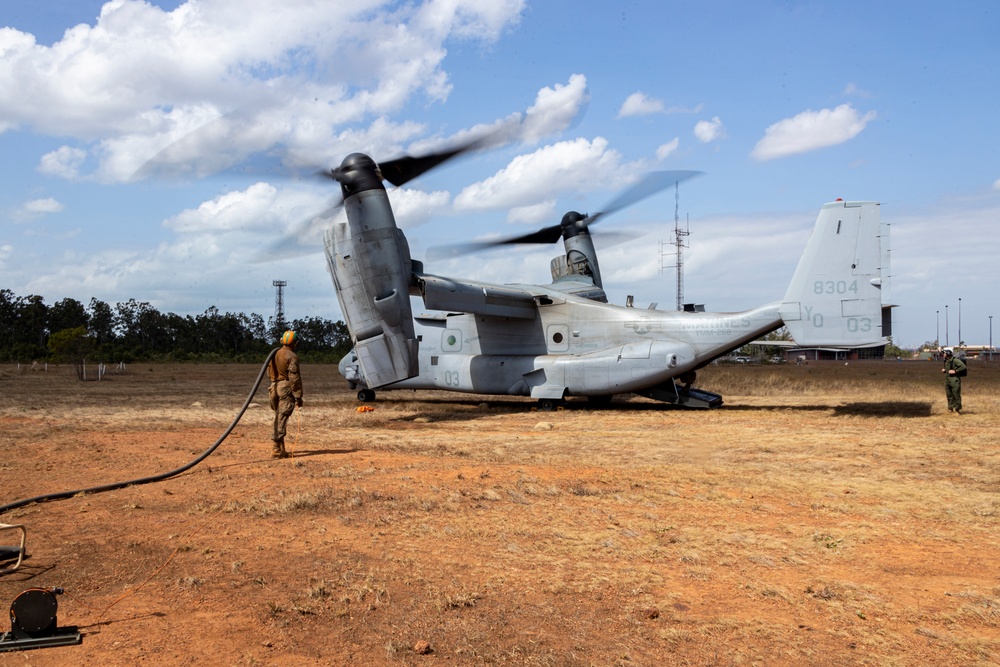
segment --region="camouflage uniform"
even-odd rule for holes
[[[273,435],[274,447],[271,455],[276,458],[284,458],[288,456],[283,444],[287,429],[287,423],[296,406],[301,406],[303,391],[297,356],[291,346],[284,345],[274,356],[268,366],[268,374],[271,380],[269,391],[270,406],[274,411],[274,428]]]
[[[943,370],[945,374],[945,386],[949,412],[961,413],[962,409],[961,390],[962,379],[959,373],[966,369],[966,364],[960,359],[952,355],[946,355]],[[955,374],[950,373],[955,370]]]

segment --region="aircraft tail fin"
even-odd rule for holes
[[[880,205],[876,202],[845,202],[840,200],[824,205],[780,307],[780,315],[795,342],[804,346],[857,347],[877,345],[886,342],[886,337],[891,335],[889,309],[889,278],[888,226],[880,222]]]

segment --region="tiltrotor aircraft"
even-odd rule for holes
[[[561,223],[530,234],[468,248],[506,243],[552,243],[562,240],[564,251],[552,260],[550,285],[494,284],[435,276],[411,257],[406,237],[396,224],[382,179],[399,186],[469,147],[423,158],[407,157],[380,164],[358,152],[345,158],[340,166],[324,174],[340,183],[348,222],[334,224],[324,237],[327,262],[354,348],[340,363],[340,370],[361,401],[374,401],[376,389],[427,389],[510,396],[531,396],[544,409],[553,409],[569,397],[585,397],[600,404],[616,395],[633,393],[680,406],[703,408],[721,406],[722,396],[692,387],[698,368],[784,325],[799,345],[855,347],[883,344],[888,333],[888,226],[881,226],[879,203],[838,201],[825,204],[783,299],[741,312],[712,313],[640,309],[608,303],[589,226],[601,217],[693,173],[653,173],[598,214],[566,213]],[[410,296],[421,297],[430,314],[412,315]]]

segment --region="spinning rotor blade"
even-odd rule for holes
[[[376,174],[393,185],[399,187],[451,159],[464,153],[501,143],[511,130],[506,126],[456,146],[420,156],[404,156],[375,165],[367,156],[356,154],[347,157],[342,164],[334,168],[318,170],[313,174],[317,178],[336,181],[344,187],[327,210],[300,223],[293,232],[280,239],[259,254],[257,261],[262,262],[309,254],[310,250],[302,246],[300,240],[312,231],[318,220],[332,217],[342,209],[344,202],[343,197],[356,175],[373,166],[377,169]],[[317,242],[315,250],[321,249]]]
[[[595,224],[604,216],[609,215],[638,202],[675,184],[689,179],[702,173],[698,171],[680,170],[651,172],[647,174],[635,184],[620,194],[601,211],[587,217],[585,221],[587,226]]]
[[[343,199],[339,200],[325,210],[299,223],[292,232],[284,235],[278,240],[256,253],[253,259],[253,263],[263,263],[315,254],[321,252],[322,245],[309,237],[313,232],[319,237],[318,229],[321,225],[328,226],[328,221],[339,213],[343,206]]]
[[[384,180],[397,187],[401,186],[455,157],[468,152],[488,147],[502,142],[502,137],[510,133],[509,128],[504,127],[453,147],[419,156],[406,155],[386,161],[378,163],[378,170]],[[319,175],[341,182],[348,178],[343,166],[321,171]]]
[[[496,241],[492,243],[493,245],[510,244],[549,244],[557,242],[561,238],[562,232],[562,227],[560,223],[555,225],[548,226],[531,233],[519,236]]]
[[[433,249],[433,255],[437,257],[448,257],[475,252],[503,245],[526,244],[549,244],[557,242],[571,228],[575,227],[578,233],[585,231],[604,217],[645,199],[675,184],[689,179],[702,173],[698,171],[659,171],[648,173],[636,183],[621,193],[602,210],[589,216],[573,212],[567,213],[559,224],[547,226],[527,234],[497,240],[450,245]]]
[[[378,164],[384,179],[397,187],[401,186],[426,172],[450,159],[467,151],[474,149],[477,142],[473,142],[472,144],[441,152],[419,157],[405,156]]]

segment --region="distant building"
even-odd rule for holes
[[[779,354],[786,361],[796,362],[800,363],[804,361],[842,361],[876,359],[884,359],[886,344],[882,343],[867,346],[852,348],[826,347],[805,347],[797,345],[794,341],[779,341],[757,340],[750,344],[762,348],[780,348]]]
[[[802,360],[811,361],[820,361],[824,360],[837,361],[863,360],[870,359],[884,359],[886,344],[881,343],[870,347],[847,348],[807,347],[792,347],[782,351],[785,360],[794,361]]]
[[[969,359],[987,359],[996,354],[995,348],[988,345],[967,345],[963,346],[953,346],[957,357]],[[920,352],[921,358],[940,359],[942,355],[943,346],[935,348],[931,347],[923,348]]]

